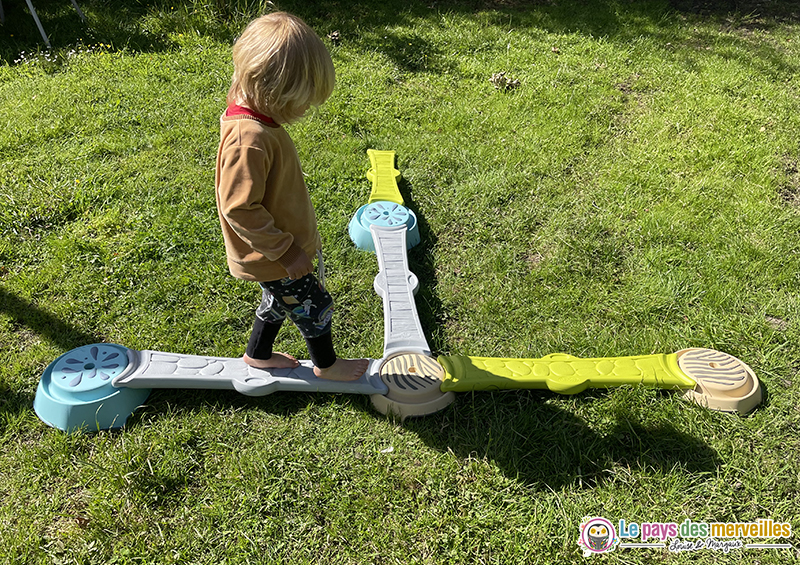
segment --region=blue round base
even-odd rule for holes
[[[361,206],[350,221],[348,229],[351,239],[357,248],[374,252],[375,248],[370,229],[371,225],[390,227],[405,225],[407,227],[406,246],[408,250],[421,242],[416,215],[411,210],[397,203],[388,201],[377,201],[372,203]]]
[[[34,401],[34,410],[38,417],[48,425],[66,431],[94,431],[124,427],[128,417],[149,397],[150,389],[115,388],[112,383],[113,379],[123,374],[131,364],[127,348],[113,344],[93,344],[74,349],[60,356],[46,368],[39,383]]]

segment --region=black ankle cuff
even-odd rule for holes
[[[247,346],[246,353],[252,359],[266,360],[272,356],[272,347],[282,324],[276,324],[268,323],[256,316],[250,338]]]
[[[333,340],[330,332],[321,336],[313,338],[305,338],[311,360],[316,367],[320,369],[326,369],[333,365],[337,358],[332,341]]]

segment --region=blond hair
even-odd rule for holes
[[[281,123],[286,123],[301,118],[310,105],[319,106],[332,94],[335,80],[335,72],[331,58],[324,44],[311,28],[299,18],[284,12],[274,12],[256,19],[249,24],[237,41],[233,49],[234,74],[227,99],[228,104],[242,104]]]

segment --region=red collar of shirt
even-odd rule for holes
[[[234,104],[232,104],[227,107],[225,114],[226,116],[245,115],[255,118],[267,124],[275,124],[275,121],[271,118],[265,115],[256,112],[246,107],[241,106]]]

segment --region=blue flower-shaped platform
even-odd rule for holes
[[[144,402],[150,393],[149,389],[114,388],[113,380],[124,374],[131,364],[127,348],[113,344],[93,344],[74,349],[60,356],[47,367],[39,383],[34,401],[34,411],[48,425],[62,430],[73,431],[80,429],[94,430],[119,428],[125,424],[129,415]]]
[[[410,209],[400,204],[389,201],[377,201],[362,206],[358,209],[349,224],[348,231],[352,241],[360,249],[375,252],[375,247],[370,229],[371,225],[382,227],[395,227],[406,226],[407,230],[406,243],[406,248],[410,249],[420,243],[421,239],[416,216]]]

